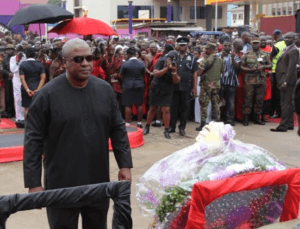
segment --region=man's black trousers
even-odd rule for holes
[[[180,112],[180,122],[179,129],[182,130],[180,129],[184,130],[185,129],[188,116],[188,101],[190,98],[190,92],[188,91],[176,91],[172,93],[174,94],[173,95],[171,109],[171,115],[170,128],[173,130],[177,129],[176,128],[176,123],[178,119],[178,115]]]
[[[6,109],[5,110],[10,116],[14,117],[15,115],[14,101],[13,88],[12,80],[10,79],[5,79],[5,105]]]
[[[107,218],[108,208],[92,207],[85,207],[77,208],[60,208],[48,207],[47,210],[48,221],[51,229],[78,229],[78,222],[79,214],[81,214],[82,220],[82,229],[107,229]]]

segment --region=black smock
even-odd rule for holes
[[[172,101],[173,90],[174,84],[173,86],[172,71],[168,70],[164,76],[160,77],[155,77],[153,78],[152,83],[149,94],[149,101],[150,105],[155,106],[169,106],[170,108]],[[166,63],[167,57],[165,56],[161,58],[160,58],[154,67],[154,69],[158,70],[162,70],[166,67]]]
[[[28,113],[28,118],[25,131],[24,148],[24,173],[25,187],[29,188],[41,186],[42,151],[44,155],[45,185],[45,189],[53,189],[105,182],[109,182],[109,154],[108,141],[110,136],[115,156],[119,168],[132,168],[132,159],[125,124],[118,109],[118,107],[112,87],[106,82],[93,76],[89,77],[87,86],[81,89],[77,89],[71,86],[65,74],[63,74],[46,84],[34,97]],[[108,199],[101,204],[108,206]]]

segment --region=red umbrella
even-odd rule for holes
[[[91,18],[83,17],[79,17],[81,18],[75,18],[70,20],[66,20],[56,26],[49,31],[48,33],[67,34],[77,34],[86,36],[89,35],[93,35],[95,34],[107,36],[118,35],[109,25],[104,22],[103,21]]]

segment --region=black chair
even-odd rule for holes
[[[6,222],[10,215],[18,211],[29,210],[45,207],[75,207],[86,206],[93,202],[99,201],[104,198],[111,198],[114,202],[114,211],[112,223],[112,229],[132,229],[132,224],[130,200],[130,188],[131,184],[130,181],[122,181],[120,182],[111,182],[91,185],[68,188],[53,190],[49,190],[42,192],[26,194],[17,194],[4,196],[0,196],[0,229],[5,229]]]

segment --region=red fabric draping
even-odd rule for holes
[[[106,75],[104,70],[103,69],[100,64],[100,60],[94,60],[93,63],[93,68],[92,75],[93,75],[104,80],[106,79]]]
[[[150,68],[150,72],[153,72],[155,64],[156,64],[158,60],[162,57],[162,53],[155,53],[157,54],[153,57]]]
[[[266,85],[265,94],[263,100],[266,101],[266,100],[270,100],[272,95],[271,90],[271,82],[270,77],[272,73],[271,70],[267,70],[266,68],[265,72],[267,73],[266,81]],[[265,48],[259,48],[263,51],[268,52],[266,53],[271,53],[272,49],[273,48],[267,45]]]
[[[200,229],[204,228],[205,222],[205,207],[211,203],[211,202],[220,197],[230,193],[259,189],[257,188],[286,184],[288,185],[288,189],[285,198],[281,216],[280,222],[291,220],[298,217],[300,194],[300,168],[294,168],[281,171],[263,172],[251,173],[231,178],[213,181],[208,181],[196,183],[193,187],[192,194],[190,211],[185,229]]]

